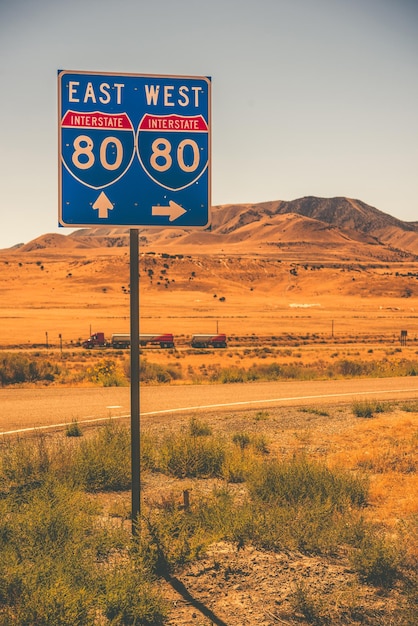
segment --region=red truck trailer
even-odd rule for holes
[[[191,346],[195,348],[227,348],[227,342],[226,335],[222,333],[223,334],[196,334],[192,336]]]
[[[161,348],[174,348],[174,339],[173,335],[169,333],[167,334],[146,334],[140,333],[139,340],[140,346],[153,345],[160,345]]]

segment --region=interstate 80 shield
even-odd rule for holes
[[[68,110],[62,121],[62,158],[65,166],[71,175],[82,184],[95,189],[101,189],[114,183],[123,176],[131,164],[134,157],[134,130],[131,122],[126,113],[114,114],[97,111],[86,113]]]
[[[151,179],[165,189],[175,191],[183,189],[195,183],[207,169],[209,156],[208,135],[208,126],[203,116],[155,115],[145,114],[139,125],[137,143],[138,157],[142,166]]]

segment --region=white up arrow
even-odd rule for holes
[[[113,205],[105,193],[102,191],[93,205],[92,204],[93,209],[98,210],[98,219],[108,219],[108,210],[113,210]]]
[[[152,206],[152,216],[167,216],[171,222],[182,216],[187,211],[184,209],[174,201],[169,201],[169,206]]]

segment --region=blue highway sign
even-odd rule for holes
[[[208,77],[166,76],[58,71],[59,130],[59,225],[69,227],[110,225],[115,226],[206,227],[210,220],[211,147],[211,81]]]

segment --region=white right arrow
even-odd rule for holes
[[[169,201],[169,206],[152,206],[152,215],[159,216],[163,216],[168,217],[170,222],[174,221],[183,215],[187,211],[184,209],[174,201]]]
[[[92,204],[93,209],[98,210],[98,219],[108,219],[108,211],[114,208],[112,203],[104,192],[102,191],[93,205]]]

